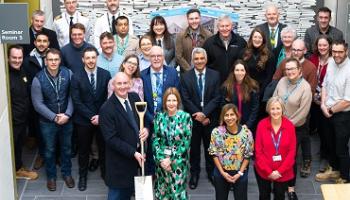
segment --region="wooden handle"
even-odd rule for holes
[[[144,119],[145,113],[147,109],[147,103],[145,102],[135,102],[135,107],[137,112],[139,116],[140,129],[141,131],[144,127]],[[142,141],[140,141],[141,149],[141,154],[143,157],[144,153],[144,142]],[[141,173],[143,177],[145,173],[144,166],[144,162],[142,162],[141,165]]]

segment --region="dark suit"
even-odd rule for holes
[[[102,106],[100,110],[100,126],[103,137],[105,141],[106,161],[106,175],[105,182],[108,187],[116,189],[121,188],[134,188],[134,178],[137,174],[138,166],[137,160],[134,158],[134,154],[137,150],[137,144],[139,143],[138,130],[136,130],[130,121],[128,116],[123,106],[114,93]],[[139,119],[135,110],[135,102],[140,101],[139,96],[135,93],[129,93],[128,98],[135,117],[136,123],[140,120]]]
[[[181,92],[184,110],[192,115],[194,113],[199,112],[203,112],[210,121],[210,125],[204,126],[198,121],[194,120],[192,131],[191,146],[190,154],[191,174],[200,174],[200,155],[201,153],[200,148],[201,144],[201,140],[203,140],[203,144],[205,155],[207,175],[211,177],[214,166],[213,160],[209,155],[207,150],[209,147],[211,132],[214,127],[217,126],[218,114],[218,110],[220,103],[220,98],[221,98],[219,90],[220,84],[220,74],[214,70],[207,68],[204,76],[205,78],[203,101],[203,107],[201,107],[201,101],[199,92],[199,88],[197,82],[197,77],[194,69],[191,70],[183,74],[181,78]]]
[[[44,27],[43,26],[42,32],[48,35],[50,44],[49,43],[49,48],[54,48],[59,50],[60,49],[59,44],[57,38],[57,33],[52,30],[48,29]],[[30,39],[30,43],[28,44],[23,44],[22,46],[24,50],[24,56],[28,56],[30,53],[35,47],[34,42],[35,38],[34,33],[32,29],[32,26],[30,26],[29,29]]]
[[[109,72],[101,68],[97,67],[95,77],[96,75],[96,88],[94,93],[90,80],[86,71],[84,70],[79,71],[73,74],[71,82],[71,91],[72,99],[74,104],[75,112],[73,116],[73,119],[76,125],[78,138],[79,154],[79,172],[80,176],[85,176],[87,175],[89,159],[89,152],[93,137],[96,135],[96,140],[99,148],[99,160],[100,158],[102,176],[104,176],[104,153],[103,149],[104,144],[98,126],[93,125],[91,122],[92,117],[98,114],[100,108],[107,98],[107,89],[108,83],[111,77]]]
[[[265,34],[266,39],[268,48],[272,51],[275,57],[276,58],[277,58],[280,51],[283,46],[283,44],[281,40],[281,30],[287,25],[280,23],[278,25],[278,29],[277,44],[275,48],[272,48],[270,41],[270,32],[269,27],[267,22],[264,23],[256,26],[258,27],[256,28],[260,28]]]
[[[146,122],[146,123],[149,127],[153,127],[153,119],[155,114],[154,109],[154,105],[152,85],[151,76],[153,76],[153,74],[151,74],[151,67],[149,67],[141,72],[141,77],[143,81],[144,91],[144,99],[147,103]],[[179,79],[177,71],[172,67],[168,67],[164,65],[163,68],[162,79],[163,81],[162,94],[164,94],[165,90],[170,87],[175,87],[179,89]],[[146,162],[146,172],[147,174],[151,174],[153,175],[155,170],[155,166],[154,161],[152,149],[152,137],[149,137],[147,141],[148,142]],[[161,108],[157,108],[157,112],[161,111],[162,110],[162,106],[159,107]],[[149,131],[152,133],[153,131],[154,130]]]

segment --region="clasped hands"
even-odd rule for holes
[[[58,113],[54,119],[54,122],[59,125],[63,125],[63,124],[67,123],[70,117],[68,116],[64,113]]]
[[[202,112],[195,112],[197,113],[193,113],[192,116],[192,118],[193,116],[195,120],[202,123],[204,126],[208,125],[210,122],[209,118],[207,118],[205,114]]]
[[[272,180],[276,180],[282,177],[282,175],[276,170],[272,172],[268,177],[269,178]]]
[[[231,176],[230,174],[224,171],[220,174],[225,178],[225,179],[227,182],[234,183],[239,179],[241,175],[237,173],[236,174]]]
[[[160,165],[165,171],[170,172],[171,170],[171,162],[170,158],[166,158],[162,160],[161,159]]]

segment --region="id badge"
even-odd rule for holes
[[[170,156],[172,151],[169,149],[165,149],[164,152],[165,155]]]
[[[272,156],[272,158],[274,162],[281,161],[282,159],[281,155],[274,155],[276,156]]]
[[[204,107],[204,104],[202,100],[200,103],[201,108],[202,107]]]

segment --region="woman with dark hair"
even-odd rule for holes
[[[226,104],[222,109],[220,116],[220,126],[215,128],[212,132],[210,146],[208,150],[210,155],[213,155],[213,158],[215,166],[213,174],[216,200],[227,200],[230,188],[232,187],[234,192],[234,200],[247,200],[248,174],[248,166],[250,158],[253,154],[254,141],[251,133],[247,127],[240,125],[240,114],[239,114],[236,106],[232,104]]]
[[[327,138],[326,133],[329,133],[325,130],[329,127],[328,121],[325,118],[320,107],[321,97],[321,90],[323,81],[326,74],[328,62],[331,57],[331,38],[326,35],[320,35],[315,41],[313,54],[311,55],[309,60],[317,67],[317,84],[315,93],[313,96],[313,102],[311,108],[311,112],[310,127],[311,131],[317,130],[320,138],[320,157],[321,159],[319,169],[320,172],[324,172],[328,166],[328,152],[330,152],[327,145]]]
[[[143,87],[143,82],[140,76],[139,60],[137,55],[133,54],[130,54],[125,57],[120,66],[120,71],[125,73],[129,77],[130,81],[130,88],[129,92],[134,92],[138,94],[141,100],[145,99],[144,98]],[[108,96],[109,96],[113,93],[114,89],[114,87],[112,83],[113,79],[110,80],[108,87]]]
[[[242,55],[242,59],[247,63],[248,72],[251,77],[258,82],[259,86],[259,102],[262,102],[263,93],[267,85],[271,82],[275,69],[275,60],[272,52],[268,49],[266,40],[264,32],[258,28],[254,28],[251,33],[248,41],[247,46],[244,50]],[[266,115],[265,108],[265,104],[261,103],[259,107],[258,119],[262,118]]]
[[[153,45],[151,36],[146,34],[141,37],[139,41],[139,53],[138,55],[140,63],[140,71],[141,71],[147,68],[151,65],[150,59],[150,55],[151,49]]]
[[[239,113],[241,117],[241,124],[247,125],[250,130],[254,130],[257,117],[259,109],[259,104],[258,85],[256,81],[249,76],[247,66],[244,61],[239,59],[234,63],[231,71],[227,79],[223,84],[223,97],[225,103],[231,103],[237,106]]]
[[[180,109],[181,105],[181,98],[178,90],[174,87],[170,87],[165,92],[163,96],[163,112],[158,112],[155,117],[154,122],[153,149],[156,166],[155,196],[157,199],[161,199],[184,200],[188,199],[188,195],[186,190],[187,186],[187,180],[189,168],[189,152],[191,141],[192,120],[190,115]]]
[[[162,16],[155,16],[151,21],[150,28],[149,32],[147,34],[151,36],[153,45],[156,45],[162,47],[164,51],[164,55],[167,66],[176,67],[175,56],[175,37],[169,33],[166,21],[165,20]]]

